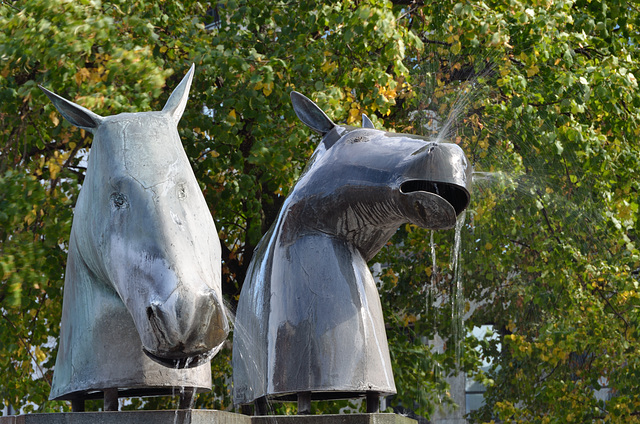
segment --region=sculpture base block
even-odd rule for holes
[[[16,416],[0,417],[0,424],[166,424],[251,424],[252,417],[228,412],[212,410],[197,410],[132,411],[94,412],[81,412],[59,413],[25,414]]]
[[[221,411],[208,410],[167,410],[163,411],[129,411],[107,412],[80,412],[62,413],[28,414],[4,417],[0,417],[0,424],[322,424],[416,424],[415,420],[399,415],[387,413],[329,415],[250,416]]]
[[[324,415],[287,415],[255,416],[251,417],[251,424],[417,424],[416,420],[404,416],[391,413],[360,413],[356,414]]]

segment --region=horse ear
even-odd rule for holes
[[[180,83],[174,90],[164,107],[162,111],[169,114],[177,124],[185,110],[194,73],[195,67],[193,63],[190,69]]]
[[[335,125],[327,115],[310,99],[298,92],[292,91],[290,96],[294,110],[300,120],[313,130],[323,135],[334,129]]]
[[[362,128],[366,128],[375,129],[374,125],[367,115],[363,114],[362,117]]]
[[[99,126],[103,119],[104,118],[81,106],[69,101],[41,86],[39,86],[52,102],[56,108],[66,120],[75,126],[89,131],[93,133],[95,129]]]

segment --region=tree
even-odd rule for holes
[[[451,268],[449,258],[455,242],[453,232],[432,233],[405,226],[374,261],[383,264],[381,290],[399,394],[392,402],[428,416],[447,393],[443,377],[461,368],[489,385],[486,405],[473,419],[552,422],[603,420],[629,422],[640,415],[637,356],[640,301],[637,289],[638,163],[637,26],[640,15],[634,5],[625,2],[541,1],[444,2],[363,0],[354,2],[222,1],[214,4],[221,18],[217,28],[206,32],[208,4],[196,2],[67,2],[60,0],[28,0],[0,3],[0,131],[4,141],[0,155],[0,243],[2,274],[0,293],[0,364],[3,374],[0,397],[17,408],[32,402],[44,410],[58,410],[62,404],[46,401],[57,336],[66,245],[71,221],[71,209],[83,178],[83,162],[92,137],[66,124],[36,87],[39,83],[102,115],[162,108],[169,92],[193,61],[197,71],[190,102],[180,126],[182,140],[212,211],[223,246],[223,291],[233,309],[255,246],[271,224],[284,199],[319,140],[298,122],[289,104],[288,93],[294,89],[314,99],[336,122],[355,123],[365,111],[377,125],[398,132],[428,133],[437,130],[446,138],[462,145],[474,164],[477,182],[461,233],[461,261]],[[200,406],[228,408],[229,349],[214,359],[214,393],[198,399]],[[499,336],[498,341],[466,339],[457,317],[469,308],[465,328],[491,323]],[[433,353],[423,342],[438,333],[445,338],[447,350]],[[591,393],[606,383],[614,396],[607,402],[597,400]],[[493,358],[494,366],[485,376],[477,370],[481,357]],[[145,407],[168,407],[164,399],[150,400]]]
[[[473,416],[478,422],[497,418],[511,422],[579,422],[592,421],[637,422],[640,402],[637,386],[638,306],[637,189],[636,173],[638,152],[637,37],[638,9],[624,1],[603,3],[551,1],[519,2],[428,4],[414,15],[423,25],[417,29],[437,66],[423,72],[432,82],[435,103],[428,106],[436,111],[449,98],[447,90],[455,90],[454,101],[469,104],[461,115],[455,105],[444,108],[458,114],[460,122],[456,133],[475,163],[476,176],[485,178],[476,185],[475,201],[468,213],[469,224],[463,229],[462,278],[467,299],[477,306],[466,325],[492,324],[500,337],[496,340],[471,341],[460,364],[474,371],[473,345],[495,362],[487,376],[477,376],[489,384],[485,407]],[[611,399],[604,401],[593,394],[607,385]],[[428,238],[419,233],[413,240]]]

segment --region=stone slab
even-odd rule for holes
[[[416,424],[415,420],[400,415],[385,413],[363,414],[327,415],[317,415],[301,416],[297,415],[281,416],[276,415],[268,416],[250,416],[221,411],[207,410],[169,410],[165,411],[129,411],[107,412],[88,412],[29,414],[5,417],[0,417],[0,424],[322,424]]]
[[[161,411],[125,411],[103,412],[81,412],[59,413],[27,414],[5,417],[0,417],[0,424],[166,424],[251,424],[251,417],[223,411],[207,410],[165,410]]]
[[[405,416],[389,413],[368,413],[364,414],[316,415],[309,415],[305,416],[299,415],[294,415],[280,416],[276,415],[270,416],[254,416],[251,420],[251,424],[416,424],[416,421]]]

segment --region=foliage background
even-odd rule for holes
[[[336,122],[357,123],[365,112],[380,129],[427,134],[438,131],[464,148],[477,171],[473,199],[462,227],[460,265],[452,265],[453,232],[434,233],[404,226],[373,262],[383,263],[381,290],[399,394],[390,402],[427,416],[448,400],[445,376],[460,369],[487,385],[486,406],[469,417],[472,421],[545,422],[636,422],[640,414],[640,318],[638,232],[638,107],[638,6],[628,1],[549,0],[443,1],[414,0],[308,1],[127,1],[1,0],[0,13],[0,400],[26,412],[69,409],[65,403],[47,401],[60,315],[65,258],[73,206],[83,178],[83,162],[92,138],[65,122],[37,87],[39,83],[101,115],[160,109],[192,62],[197,71],[189,105],[180,125],[181,138],[213,213],[223,247],[223,291],[233,310],[255,245],[274,219],[286,195],[319,140],[298,122],[288,102],[293,88],[314,99]],[[199,397],[197,407],[230,409],[230,349],[223,350],[213,362],[214,392]],[[464,328],[492,324],[497,338],[477,340],[457,330],[456,311],[465,308]],[[158,398],[128,407],[164,408],[176,406],[171,399]],[[437,353],[423,344],[437,333],[445,339],[445,351]],[[605,385],[611,395],[607,403],[592,396]],[[221,17],[215,29],[203,28],[213,20],[213,9]],[[494,361],[488,373],[479,369],[481,359]],[[336,410],[345,404],[318,406],[318,411]]]

